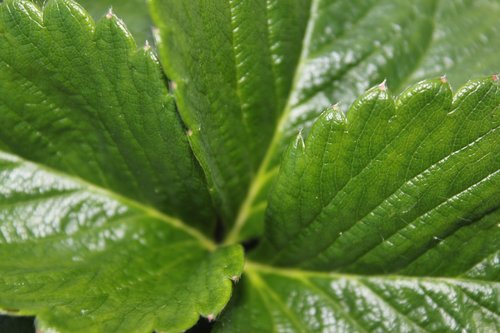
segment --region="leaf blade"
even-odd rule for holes
[[[498,157],[500,94],[498,77],[494,76],[470,81],[453,95],[445,78],[423,81],[409,88],[396,98],[392,97],[384,83],[369,90],[356,101],[345,115],[336,104],[319,117],[304,142],[301,133],[289,146],[270,197],[264,243],[246,265],[244,278],[227,310],[216,327],[216,332],[240,331],[311,332],[337,331],[344,332],[377,332],[496,331],[500,326],[498,244],[500,210],[499,206],[498,173],[500,166]]]
[[[2,126],[0,137],[2,148],[25,158],[51,166],[111,189],[171,214],[178,216],[208,232],[214,228],[215,219],[203,174],[193,156],[182,124],[176,112],[173,98],[168,93],[156,59],[149,49],[137,50],[134,41],[119,19],[110,14],[96,24],[81,7],[69,0],[49,1],[42,11],[30,2],[9,0],[1,4],[0,33],[0,119]]]
[[[383,85],[370,90],[353,104],[345,119],[338,109],[325,111],[313,128],[304,147],[291,145],[269,203],[266,241],[274,251],[274,263],[291,266],[297,265],[320,270],[343,270],[359,273],[385,273],[404,268],[405,263],[435,242],[435,238],[442,239],[498,207],[498,161],[497,157],[499,88],[497,77],[471,81],[452,98],[448,83],[441,79],[423,81],[402,93],[395,104]]]
[[[193,325],[200,316],[215,315],[221,311],[231,294],[231,277],[240,275],[243,264],[243,253],[239,246],[216,249],[214,245],[197,231],[170,217],[161,214],[141,205],[77,179],[66,177],[9,154],[0,153],[1,208],[0,249],[3,259],[1,265],[0,307],[10,309],[19,309],[22,314],[36,314],[43,328],[52,328],[75,332],[93,332],[121,330],[143,332],[154,330],[184,330]]]
[[[247,271],[230,306],[216,326],[216,332],[249,332],[258,331],[291,332],[378,332],[391,331],[406,332],[469,331],[494,331],[499,329],[498,296],[500,285],[496,282],[450,278],[410,277],[393,275],[379,276],[360,276],[302,271],[247,264]],[[262,318],[261,322],[252,318]]]
[[[295,29],[288,39],[278,32],[270,44],[272,54],[275,48],[293,39],[302,48],[289,51],[292,60],[285,68],[294,74],[286,76],[290,85],[281,90],[285,99],[273,97],[269,81],[273,79],[273,72],[267,60],[254,59],[269,53],[264,41],[268,40],[269,31],[284,31],[275,19],[253,27],[263,16],[263,1],[250,4],[238,1],[220,4],[221,8],[207,3],[205,9],[207,13],[217,12],[202,24],[203,19],[195,19],[189,7],[178,7],[173,14],[169,12],[175,1],[155,0],[152,4],[154,20],[160,27],[160,53],[167,72],[175,81],[192,83],[203,79],[203,72],[214,68],[213,59],[220,65],[214,73],[221,76],[228,75],[227,82],[234,82],[231,72],[241,66],[250,75],[241,78],[252,82],[251,86],[266,87],[267,113],[279,115],[274,121],[270,119],[262,130],[270,131],[274,134],[251,135],[247,137],[231,135],[232,144],[211,144],[221,127],[212,118],[215,113],[231,117],[231,131],[238,131],[243,125],[238,120],[236,108],[220,107],[207,103],[200,110],[186,102],[180,109],[186,121],[197,126],[196,117],[203,117],[203,124],[213,124],[213,133],[202,133],[191,140],[205,143],[195,149],[209,178],[213,179],[213,188],[223,202],[231,202],[232,213],[226,215],[228,227],[234,225],[226,238],[226,243],[261,235],[268,191],[274,180],[282,152],[301,128],[306,135],[321,110],[338,101],[349,104],[367,88],[387,78],[396,93],[407,85],[426,77],[447,73],[453,81],[462,84],[472,75],[489,74],[498,69],[498,30],[494,23],[500,9],[495,1],[444,3],[431,0],[412,3],[401,1],[365,1],[361,2],[317,0],[300,2],[303,18],[295,18],[299,33]],[[218,84],[208,84],[198,90],[215,96],[220,95],[227,105],[239,104],[247,107],[256,115],[262,113],[262,108],[255,106],[250,96],[243,94],[232,94],[239,89]],[[207,27],[225,27],[222,42],[211,48],[202,43],[220,30],[213,32],[191,45],[184,42],[199,38],[186,32],[203,30]],[[285,21],[296,11],[279,8],[286,5],[286,1],[267,1],[267,19],[276,15]],[[243,146],[251,146],[253,141],[267,150],[254,155],[258,157],[247,168],[235,169],[233,164],[244,165],[252,154],[238,151]],[[171,64],[181,64],[184,58],[198,58],[196,71],[180,71]],[[244,7],[248,13],[260,13],[251,19],[237,21],[232,30],[228,23]],[[180,100],[197,98],[190,88],[180,83],[176,94]],[[225,184],[237,177],[244,179],[243,188],[231,189]],[[209,151],[216,146],[233,155],[230,162],[218,157],[219,150]],[[232,44],[228,42],[237,35],[245,37],[248,44]],[[278,51],[271,60],[275,67],[280,66],[283,59]],[[189,29],[182,24],[192,19],[202,27]],[[258,52],[245,52],[252,44]],[[261,27],[266,24],[269,30],[267,36]],[[235,7],[236,11],[227,10],[224,6]],[[481,55],[485,58],[484,62],[476,61]]]
[[[252,176],[257,170],[280,113],[279,108],[284,104],[297,58],[300,52],[299,46],[307,18],[307,1],[267,3],[263,1],[249,2],[224,2],[212,1],[186,6],[175,1],[151,1],[151,8],[153,19],[160,29],[161,37],[159,48],[167,75],[174,81],[177,88],[176,96],[182,118],[193,133],[189,140],[208,177],[228,227],[233,224]],[[260,68],[266,68],[258,77],[254,72]],[[255,47],[261,51],[254,53]]]

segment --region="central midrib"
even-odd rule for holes
[[[295,92],[305,63],[308,58],[309,45],[311,41],[313,29],[316,22],[315,15],[318,11],[318,7],[320,0],[312,0],[309,13],[308,22],[302,43],[301,54],[294,73],[293,82],[288,94],[287,101],[277,124],[273,137],[268,146],[264,158],[260,164],[256,175],[252,180],[244,200],[240,206],[234,225],[226,237],[224,244],[230,244],[238,242],[239,234],[246,223],[251,212],[254,201],[267,181],[272,170],[268,169],[275,154],[283,135],[283,130],[288,120],[289,115],[292,108],[292,101]],[[432,44],[434,31],[426,47],[426,53]],[[439,3],[436,3],[434,9],[434,23],[436,14]],[[414,67],[411,72],[406,75],[407,80],[415,70]],[[400,83],[398,89],[402,88]]]
[[[302,42],[301,53],[294,73],[293,82],[289,91],[287,101],[279,119],[272,138],[269,144],[264,157],[258,168],[258,172],[252,180],[250,186],[238,212],[234,225],[224,240],[224,244],[232,244],[238,242],[239,233],[246,223],[255,199],[266,182],[267,178],[268,168],[274,156],[282,137],[284,127],[288,120],[288,117],[292,107],[292,98],[296,89],[307,55],[315,22],[314,17],[319,5],[319,0],[312,0],[311,3],[306,30]]]
[[[247,260],[245,264],[244,272],[265,273],[278,275],[301,280],[304,278],[313,277],[337,279],[344,279],[355,280],[371,278],[372,279],[384,279],[398,281],[401,279],[430,280],[438,281],[455,284],[460,282],[465,283],[483,284],[490,287],[497,285],[500,287],[500,282],[489,280],[480,280],[462,276],[460,275],[448,277],[438,276],[421,276],[396,274],[374,275],[353,274],[331,271],[304,270],[299,268],[283,267],[279,267],[271,266],[250,260]]]
[[[213,241],[208,238],[199,231],[173,216],[167,215],[152,207],[146,205],[128,197],[97,185],[87,181],[75,175],[68,174],[58,169],[53,168],[44,164],[28,160],[18,156],[18,155],[7,153],[0,150],[0,159],[2,155],[16,159],[15,160],[15,165],[21,165],[25,164],[32,165],[39,169],[77,184],[81,188],[78,190],[86,190],[91,193],[103,196],[116,201],[125,206],[137,209],[145,215],[163,222],[174,228],[179,229],[188,234],[197,240],[206,248],[211,251],[216,249],[216,246]]]

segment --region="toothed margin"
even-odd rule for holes
[[[384,92],[387,90],[387,81],[385,78],[378,86],[379,89]]]
[[[111,6],[108,10],[108,11],[105,17],[108,19],[112,19],[114,15],[112,7]]]
[[[31,1],[25,0],[14,0],[13,2],[31,6],[29,7],[36,10],[37,18],[42,19],[39,21],[43,22],[44,11],[47,5],[54,2],[61,6],[66,6],[71,9],[75,10],[84,16],[75,16],[74,19],[81,19],[87,23],[85,28],[93,33],[96,31],[96,22],[82,6],[72,0],[49,0],[42,9],[34,5]],[[138,48],[134,38],[128,30],[122,20],[117,17],[113,12],[111,7],[104,16],[102,20],[97,22],[101,22],[105,20],[112,20],[116,22],[120,32],[125,38],[129,39],[131,45],[134,45],[134,53],[145,49],[147,47]],[[205,317],[210,321],[215,321],[217,313],[218,315],[228,303],[233,289],[232,283],[232,279],[228,278],[223,288],[225,293],[224,298],[220,303],[213,307],[213,312]],[[50,317],[50,312],[44,311],[25,311],[21,309],[17,314],[36,315],[39,326],[43,331],[54,330],[50,323],[51,319],[47,321],[43,320],[48,316]],[[239,272],[243,272],[244,257],[242,248],[238,246],[238,252],[240,252],[241,266]],[[196,313],[196,319],[189,323],[185,329],[188,329],[194,325],[200,316]],[[187,315],[195,313],[194,307],[188,307],[185,311]],[[0,8],[9,6],[12,2],[4,2],[0,2]],[[153,60],[158,64],[160,64],[152,52],[148,52]],[[155,329],[157,325],[153,320],[151,323],[151,330]],[[215,251],[223,251],[223,247],[219,247]],[[44,28],[40,23],[40,29]],[[135,54],[130,54],[131,58]],[[1,313],[3,308],[0,308]],[[235,276],[230,274],[228,276]],[[149,44],[145,44],[150,47]]]
[[[302,135],[302,129],[300,129],[295,141],[294,147],[297,148],[299,146],[299,142],[301,147],[303,149],[305,148],[305,144],[304,139]]]

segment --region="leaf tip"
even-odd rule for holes
[[[306,148],[305,147],[305,143],[302,134],[302,129],[300,129],[295,141],[294,146],[294,148],[298,148],[299,146],[299,144],[302,149]]]
[[[148,52],[149,51],[151,50],[151,47],[148,40],[146,40],[144,45],[143,47],[144,51]]]
[[[156,27],[153,27],[151,31],[153,36],[154,41],[158,44],[156,45],[160,45],[161,41],[161,38],[160,29]]]
[[[174,81],[169,81],[169,90],[171,91],[175,91],[177,88],[177,83]]]
[[[113,11],[113,7],[111,6],[108,10],[108,11],[105,16],[107,20],[108,19],[112,19],[114,15]]]
[[[341,102],[338,102],[334,104],[330,107],[335,111],[340,111]]]
[[[378,85],[378,89],[383,92],[387,91],[387,79],[385,79]]]
[[[341,106],[341,102],[337,102],[337,103],[333,105],[324,112],[324,116],[322,118],[326,121],[328,122],[333,121],[340,124],[345,122],[345,116],[341,109],[340,104]]]
[[[441,83],[445,84],[448,83],[448,80],[446,75],[444,73],[440,78]]]

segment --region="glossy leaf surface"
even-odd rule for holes
[[[244,258],[238,245],[218,249],[198,231],[166,213],[182,217],[203,231],[212,231],[214,216],[202,173],[191,152],[185,133],[155,57],[148,48],[137,50],[134,41],[119,19],[109,14],[96,24],[77,4],[66,0],[49,1],[42,11],[31,2],[12,0],[0,4],[0,259],[0,309],[17,314],[36,315],[41,329],[68,332],[146,332],[154,330],[182,331],[193,325],[200,316],[215,316],[228,301],[231,293],[231,278],[241,273]]]
[[[211,1],[191,2],[188,7],[182,1],[151,1],[151,13],[160,30],[162,40],[158,43],[166,73],[174,82],[179,110],[191,134],[190,139],[195,153],[203,166],[228,225],[232,225],[251,181],[258,169],[286,101],[293,77],[293,70],[298,60],[301,42],[307,22],[307,4],[303,1],[286,1],[269,8],[265,1]]]
[[[0,148],[25,158],[82,178],[96,185],[107,188],[165,212],[177,216],[207,232],[211,231],[215,220],[210,199],[201,169],[193,157],[183,126],[176,112],[173,99],[168,93],[157,61],[149,49],[137,49],[134,41],[121,20],[112,15],[107,15],[96,24],[81,7],[71,1],[63,0],[49,1],[41,12],[32,2],[9,0],[0,5]]]
[[[500,151],[498,130],[500,119],[500,83],[495,76],[471,81],[453,95],[449,85],[443,78],[423,81],[406,90],[395,99],[383,84],[373,88],[360,97],[350,108],[346,117],[337,106],[324,112],[313,127],[304,144],[300,135],[290,147],[282,163],[280,174],[270,198],[266,226],[265,242],[272,250],[273,255],[265,254],[267,260],[279,265],[307,267],[311,269],[344,271],[360,273],[382,273],[399,271],[411,265],[421,256],[467,226],[499,207]],[[424,262],[420,263],[422,274],[432,267]]]
[[[18,314],[36,315],[42,331],[51,328],[65,332],[122,332],[182,331],[193,325],[200,316],[215,316],[230,299],[232,278],[240,275],[243,267],[243,253],[238,245],[215,249],[214,245],[199,233],[179,221],[104,189],[31,163],[9,154],[0,153],[0,303],[0,309]]]
[[[205,332],[214,322],[216,332],[435,332],[450,331],[495,332],[500,330],[500,246],[499,134],[500,86],[498,79],[500,38],[498,1],[309,0],[201,1],[149,0],[151,14],[159,28],[157,38],[163,69],[148,44],[139,49],[122,21],[106,10],[113,1],[81,1],[100,21],[96,23],[72,0],[50,0],[41,8],[26,0],[0,1],[0,312],[37,316],[38,327],[45,332],[181,332],[193,326],[201,315],[209,325],[197,327]],[[115,11],[131,22],[136,38],[148,24],[141,0],[116,2]],[[261,235],[266,210],[266,229],[225,312],[220,314],[231,296],[231,285],[243,272],[243,253],[238,241]],[[490,75],[467,83],[454,94],[445,77],[423,81],[401,92],[409,83],[445,73],[456,87],[474,75]],[[216,244],[205,235],[224,236],[223,244]],[[346,115],[336,101],[349,104],[356,99]],[[214,231],[217,218],[224,225]]]
[[[500,29],[497,23],[500,12],[500,4],[493,0],[469,1],[407,1],[403,0],[343,1],[319,0],[281,1],[203,1],[188,5],[174,0],[151,0],[153,19],[161,31],[160,54],[167,75],[175,81],[180,112],[190,131],[194,150],[204,169],[229,227],[234,225],[227,238],[228,243],[260,234],[268,189],[276,174],[281,153],[301,128],[307,133],[313,121],[324,108],[339,101],[349,104],[369,87],[386,79],[394,93],[423,78],[446,74],[458,86],[474,75],[491,75],[499,69]]]
[[[500,330],[500,265],[500,247],[498,241],[500,237],[499,140],[500,84],[496,76],[471,81],[453,95],[445,78],[423,81],[408,89],[394,99],[383,84],[370,89],[353,104],[345,116],[337,105],[325,111],[314,125],[305,142],[300,134],[290,146],[283,160],[280,172],[270,197],[264,243],[253,259],[269,262],[268,266],[248,262],[242,284],[216,328],[216,332],[454,332],[494,332]]]
[[[267,267],[251,266],[247,270],[237,293],[233,298],[228,310],[217,324],[215,332],[303,332],[485,332],[495,332],[500,329],[499,296],[500,286],[498,282],[480,281],[464,278],[408,277],[393,275],[371,277],[308,272],[283,269],[271,269]]]

